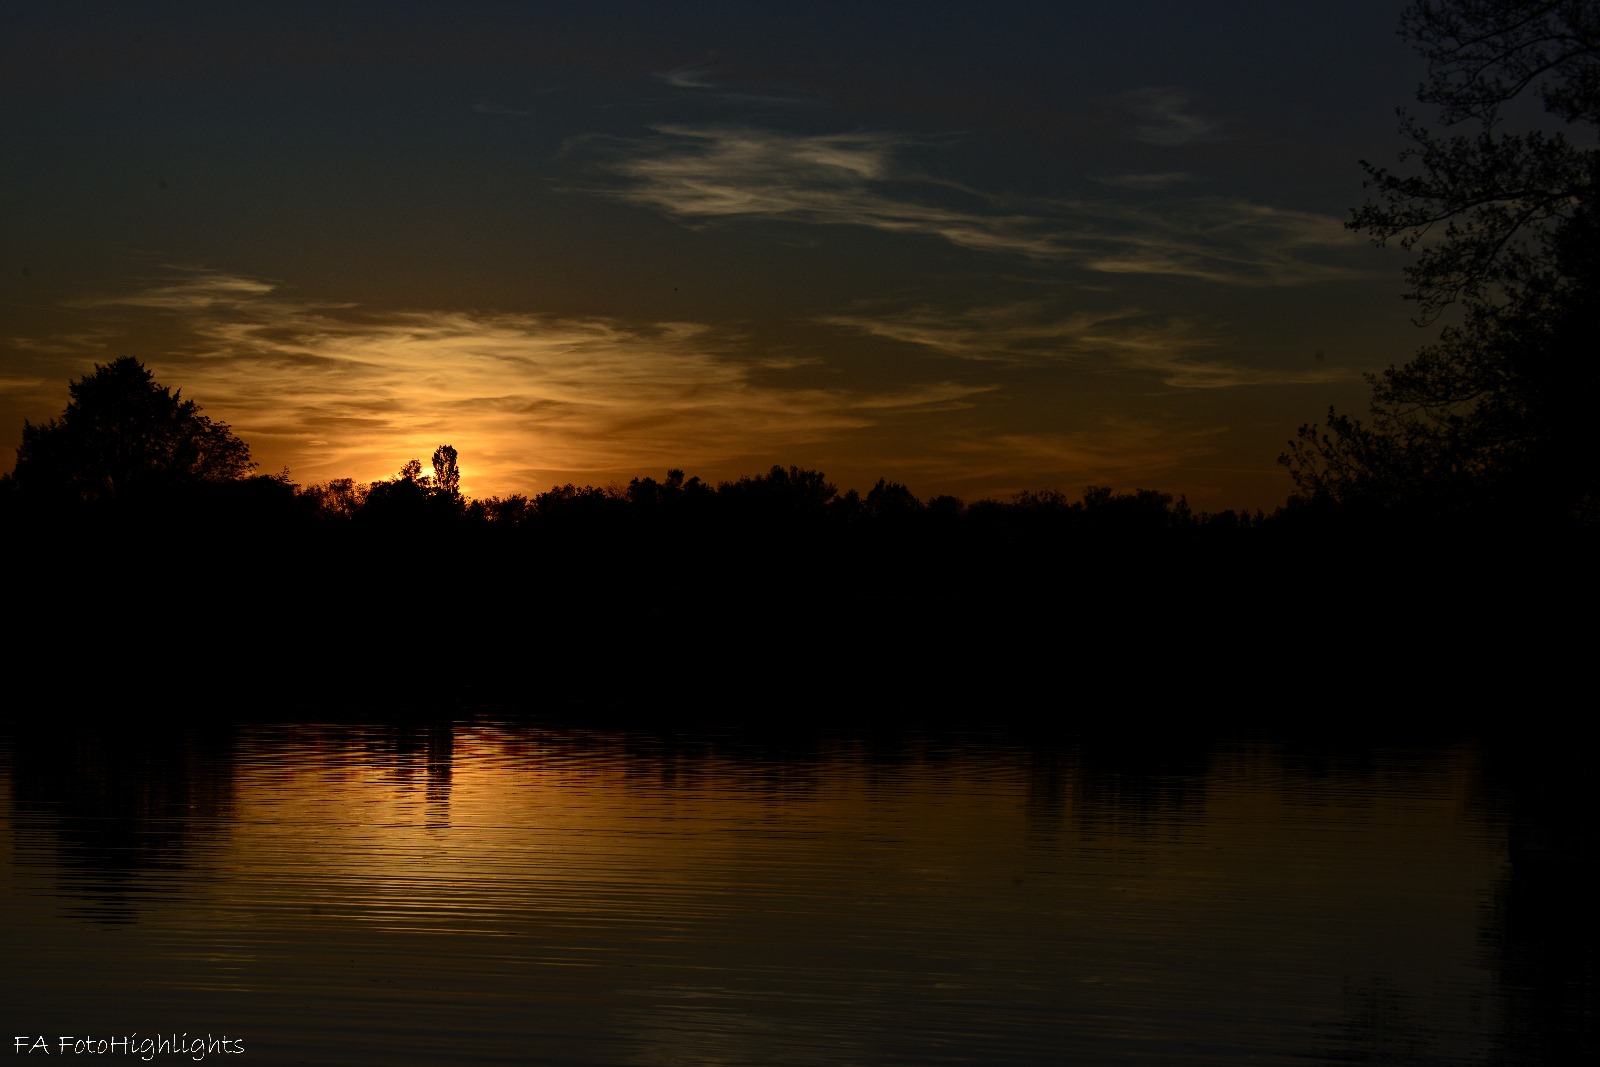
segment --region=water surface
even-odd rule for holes
[[[634,735],[541,728],[480,718],[394,726],[297,724],[113,734],[92,730],[14,731],[3,752],[0,894],[6,911],[5,1016],[14,1035],[226,1034],[244,1041],[245,1062],[341,1064],[534,1064],[1553,1063],[1592,1048],[1592,994],[1551,972],[1593,965],[1592,939],[1566,951],[1545,943],[1551,917],[1576,904],[1510,862],[1517,796],[1477,742],[1334,748],[1242,740],[1161,747],[946,732],[859,736]]]

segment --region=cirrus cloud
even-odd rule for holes
[[[821,317],[818,321],[963,360],[1008,364],[1067,364],[1099,373],[1129,373],[1152,377],[1169,387],[1180,389],[1212,389],[1242,386],[1305,384],[1356,380],[1359,375],[1348,369],[1318,364],[1312,367],[1251,367],[1225,357],[1226,338],[1203,322],[1126,307],[1103,310],[1062,311],[1044,302],[1019,302],[955,309],[934,306],[882,307]]]
[[[959,183],[928,177],[905,165],[900,157],[918,141],[900,134],[858,131],[829,134],[806,134],[743,126],[662,125],[651,138],[590,144],[604,169],[622,182],[606,194],[696,225],[738,222],[830,227],[851,226],[909,238],[934,239],[970,252],[1019,257],[1048,270],[1077,269],[1091,274],[1167,276],[1226,286],[1297,286],[1364,276],[1375,268],[1361,254],[1366,245],[1335,217],[1225,197],[1178,196],[1168,191],[1193,179],[1184,172],[1129,174],[1093,180],[1108,187],[1105,197],[1026,200],[988,195]]]
[[[299,300],[270,282],[212,271],[174,270],[178,277],[82,302],[82,306],[165,316],[178,341],[152,368],[161,380],[171,374],[264,455],[278,456],[301,482],[348,476],[370,479],[389,475],[408,457],[428,454],[442,440],[454,444],[463,455],[464,487],[479,495],[523,491],[555,480],[686,465],[722,466],[748,454],[786,455],[801,445],[837,441],[889,419],[952,411],[972,405],[992,384],[934,380],[870,389],[797,385],[786,377],[800,363],[751,357],[736,334],[688,322],[629,323],[605,318],[427,309],[372,312],[347,304],[320,304]]]

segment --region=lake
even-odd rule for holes
[[[1596,979],[1588,789],[1558,752],[1457,737],[1396,744],[1239,738],[1147,741],[963,729],[627,731],[540,725],[488,713],[394,724],[268,723],[136,730],[9,726],[0,749],[0,859],[7,1040],[50,1047],[17,1062],[62,1062],[61,1037],[148,1046],[152,1061],[293,1064],[1557,1064],[1596,1052]]]

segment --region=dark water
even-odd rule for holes
[[[45,1036],[58,1064],[60,1037],[228,1036],[244,1055],[211,1052],[208,1062],[348,1064],[1569,1063],[1595,1053],[1595,946],[1581,789],[1470,739],[1413,748],[1229,741],[1165,747],[975,735],[810,736],[778,743],[729,734],[642,738],[471,721],[403,726],[301,725],[110,734],[88,730],[12,730],[0,755],[0,892],[5,918],[3,1015],[9,1034]]]

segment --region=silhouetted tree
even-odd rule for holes
[[[1406,272],[1424,319],[1430,320],[1456,299],[1474,300],[1529,288],[1547,290],[1563,280],[1549,272],[1565,227],[1592,208],[1599,150],[1592,132],[1600,125],[1600,8],[1581,0],[1420,0],[1404,12],[1400,31],[1428,61],[1429,78],[1418,90],[1418,101],[1439,107],[1438,122],[1452,133],[1442,135],[1401,109],[1402,131],[1411,143],[1400,159],[1419,161],[1421,173],[1399,174],[1362,161],[1380,198],[1356,210],[1350,227],[1369,232],[1378,245],[1392,239],[1420,254]],[[1530,93],[1565,130],[1506,131],[1506,107]]]
[[[603,488],[587,485],[580,488],[570,483],[560,486],[556,486],[534,498],[533,505],[535,511],[542,521],[571,525],[591,526],[606,518],[620,514],[623,496]]]
[[[533,513],[533,504],[525,495],[513,494],[505,498],[493,497],[481,502],[488,521],[492,524],[512,529],[522,526],[529,522]]]
[[[432,455],[433,477],[433,485],[436,491],[453,500],[460,502],[460,478],[457,449],[447,444],[439,446]]]
[[[1403,16],[1402,31],[1430,63],[1418,100],[1438,107],[1443,133],[1402,112],[1402,130],[1412,143],[1401,158],[1419,164],[1417,172],[1402,174],[1364,163],[1379,197],[1355,211],[1350,226],[1419,253],[1406,272],[1421,324],[1431,323],[1452,302],[1463,304],[1463,318],[1406,364],[1375,377],[1370,425],[1331,411],[1324,426],[1303,426],[1284,457],[1302,499],[1392,506],[1395,502],[1551,504],[1563,516],[1594,508],[1600,448],[1587,428],[1600,381],[1591,338],[1600,300],[1594,192],[1600,176],[1600,8],[1582,1],[1447,0],[1415,3]],[[1530,95],[1537,96],[1556,128],[1518,132],[1507,129],[1507,106]]]
[[[1192,515],[1186,500],[1180,497],[1175,505],[1172,495],[1140,488],[1131,494],[1113,492],[1109,487],[1091,486],[1086,488],[1083,498],[1084,517],[1101,530],[1121,535],[1148,534],[1166,530],[1183,528],[1191,524]]]
[[[686,478],[684,470],[674,468],[668,471],[665,482],[657,482],[652,477],[633,478],[626,489],[626,497],[638,512],[650,513],[663,508],[676,509],[691,503],[703,503],[713,496],[714,491],[697,476]]]
[[[178,489],[248,477],[254,467],[248,446],[225,425],[208,419],[194,402],[154,382],[151,372],[135,359],[124,356],[69,385],[69,403],[61,416],[39,426],[25,421],[13,479],[18,491],[86,501],[105,500],[145,491]]]
[[[359,512],[365,500],[369,487],[364,483],[357,483],[351,478],[342,478],[304,488],[299,493],[311,501],[316,513],[327,518],[350,520]]]
[[[363,521],[397,529],[412,524],[430,522],[437,512],[430,505],[434,498],[433,487],[430,478],[421,474],[420,460],[412,459],[404,464],[394,479],[372,482],[363,497],[357,518]]]
[[[828,481],[822,472],[791,466],[786,469],[775,464],[766,475],[752,477],[746,476],[735,481],[722,483],[718,490],[720,496],[736,505],[773,518],[791,518],[803,515],[819,515],[837,494],[836,487]]]
[[[923,504],[905,485],[880,478],[864,499],[866,510],[878,520],[898,521],[922,512]]]

